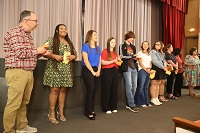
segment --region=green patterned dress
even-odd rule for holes
[[[52,59],[49,58],[46,65],[44,74],[43,83],[45,85],[52,87],[72,87],[73,85],[73,79],[71,71],[72,67],[70,62],[67,64],[66,64],[62,62],[57,63],[57,69],[55,69],[53,68],[53,64]],[[64,55],[64,51],[71,52],[70,47],[69,45],[65,45],[62,43],[60,43],[59,52],[60,54],[58,55],[62,56]],[[45,43],[48,42],[49,44],[48,50],[53,50],[53,38],[48,38]],[[73,49],[73,50],[76,56],[77,53],[75,49]]]
[[[185,65],[185,71],[183,81],[183,85],[186,86],[200,86],[200,61],[198,57],[199,56],[194,57],[190,55],[188,55],[185,57],[185,61],[188,63],[192,63],[196,65]]]

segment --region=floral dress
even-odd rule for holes
[[[46,65],[44,74],[43,83],[45,85],[52,87],[72,87],[73,85],[72,69],[72,65],[71,62],[69,62],[66,64],[62,62],[63,61],[57,63],[57,67],[55,70],[53,67],[53,59],[51,59],[49,58]],[[71,52],[70,47],[69,45],[65,45],[62,43],[60,43],[59,50],[59,55],[62,56],[63,56],[65,51],[67,52]],[[48,42],[49,44],[48,50],[53,50],[53,38],[48,38],[45,43]],[[76,50],[74,48],[73,50],[75,55],[77,54]]]
[[[195,86],[199,86],[200,84],[200,71],[199,73],[200,69],[200,61],[198,57],[199,56],[193,57],[192,55],[188,55],[185,57],[185,61],[188,63],[193,63],[196,65],[185,65],[185,71],[184,75],[183,84],[185,86],[190,86],[188,85]]]

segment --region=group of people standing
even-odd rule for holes
[[[183,72],[185,72],[184,77],[184,85],[189,86],[189,93],[192,97],[194,95],[193,90],[194,86],[200,84],[199,71],[199,66],[200,62],[195,48],[190,50],[190,55],[186,56],[184,63],[185,68],[183,68],[183,63],[180,57],[181,53],[181,49],[175,49],[174,54],[172,54],[173,48],[171,44],[166,45],[166,53],[163,52],[164,45],[161,41],[157,41],[150,49],[150,44],[145,40],[141,45],[141,49],[137,54],[135,45],[133,45],[133,40],[136,36],[132,31],[128,31],[124,36],[124,42],[119,47],[119,52],[116,51],[117,47],[115,38],[113,37],[108,38],[107,42],[107,46],[102,52],[100,47],[97,44],[97,32],[93,30],[89,30],[86,35],[85,42],[82,47],[82,76],[86,87],[85,106],[84,114],[91,120],[95,120],[96,116],[94,104],[95,96],[95,88],[99,86],[100,74],[102,83],[101,87],[102,89],[102,109],[106,114],[117,113],[117,103],[118,89],[119,71],[123,75],[125,82],[127,101],[126,108],[133,112],[139,112],[138,106],[146,108],[152,106],[150,102],[155,105],[160,105],[164,102],[168,101],[164,96],[165,82],[167,78],[167,96],[171,99],[177,99],[178,96],[181,96],[181,92]],[[49,38],[45,42],[46,46],[41,46],[36,49],[33,44],[33,40],[30,34],[37,26],[37,17],[34,12],[25,10],[20,15],[20,23],[14,28],[7,32],[4,38],[4,46],[6,77],[8,88],[8,98],[4,113],[3,121],[5,132],[15,133],[15,128],[17,133],[33,132],[37,132],[37,128],[28,126],[28,121],[26,115],[26,105],[29,103],[31,94],[33,87],[33,71],[36,65],[37,58],[41,56],[48,58],[44,73],[43,84],[50,87],[49,100],[49,109],[48,118],[51,123],[56,124],[60,121],[66,121],[67,119],[64,114],[64,108],[67,90],[68,87],[73,87],[73,62],[77,57],[77,53],[68,35],[67,28],[64,24],[57,25],[55,29],[54,36]],[[175,89],[172,93],[174,77],[176,77],[175,85]],[[148,77],[152,74],[155,74],[152,80]],[[167,76],[166,71],[171,71],[171,74]],[[149,102],[149,87],[151,98]],[[57,103],[58,103],[58,107],[56,108]]]

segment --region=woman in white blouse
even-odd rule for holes
[[[139,106],[144,107],[146,108],[147,107],[152,105],[150,104],[149,101],[148,89],[150,80],[149,76],[154,72],[151,72],[152,62],[150,61],[152,61],[150,53],[150,44],[146,41],[144,41],[141,46],[141,51],[138,52],[138,59],[139,57],[138,64],[138,97],[137,101]]]

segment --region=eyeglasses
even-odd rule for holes
[[[35,21],[33,22],[38,23],[38,22],[37,18],[36,20],[27,19],[30,21]]]
[[[38,20],[36,18],[35,20],[31,19],[25,19],[23,20],[35,21],[33,22],[38,23]]]

